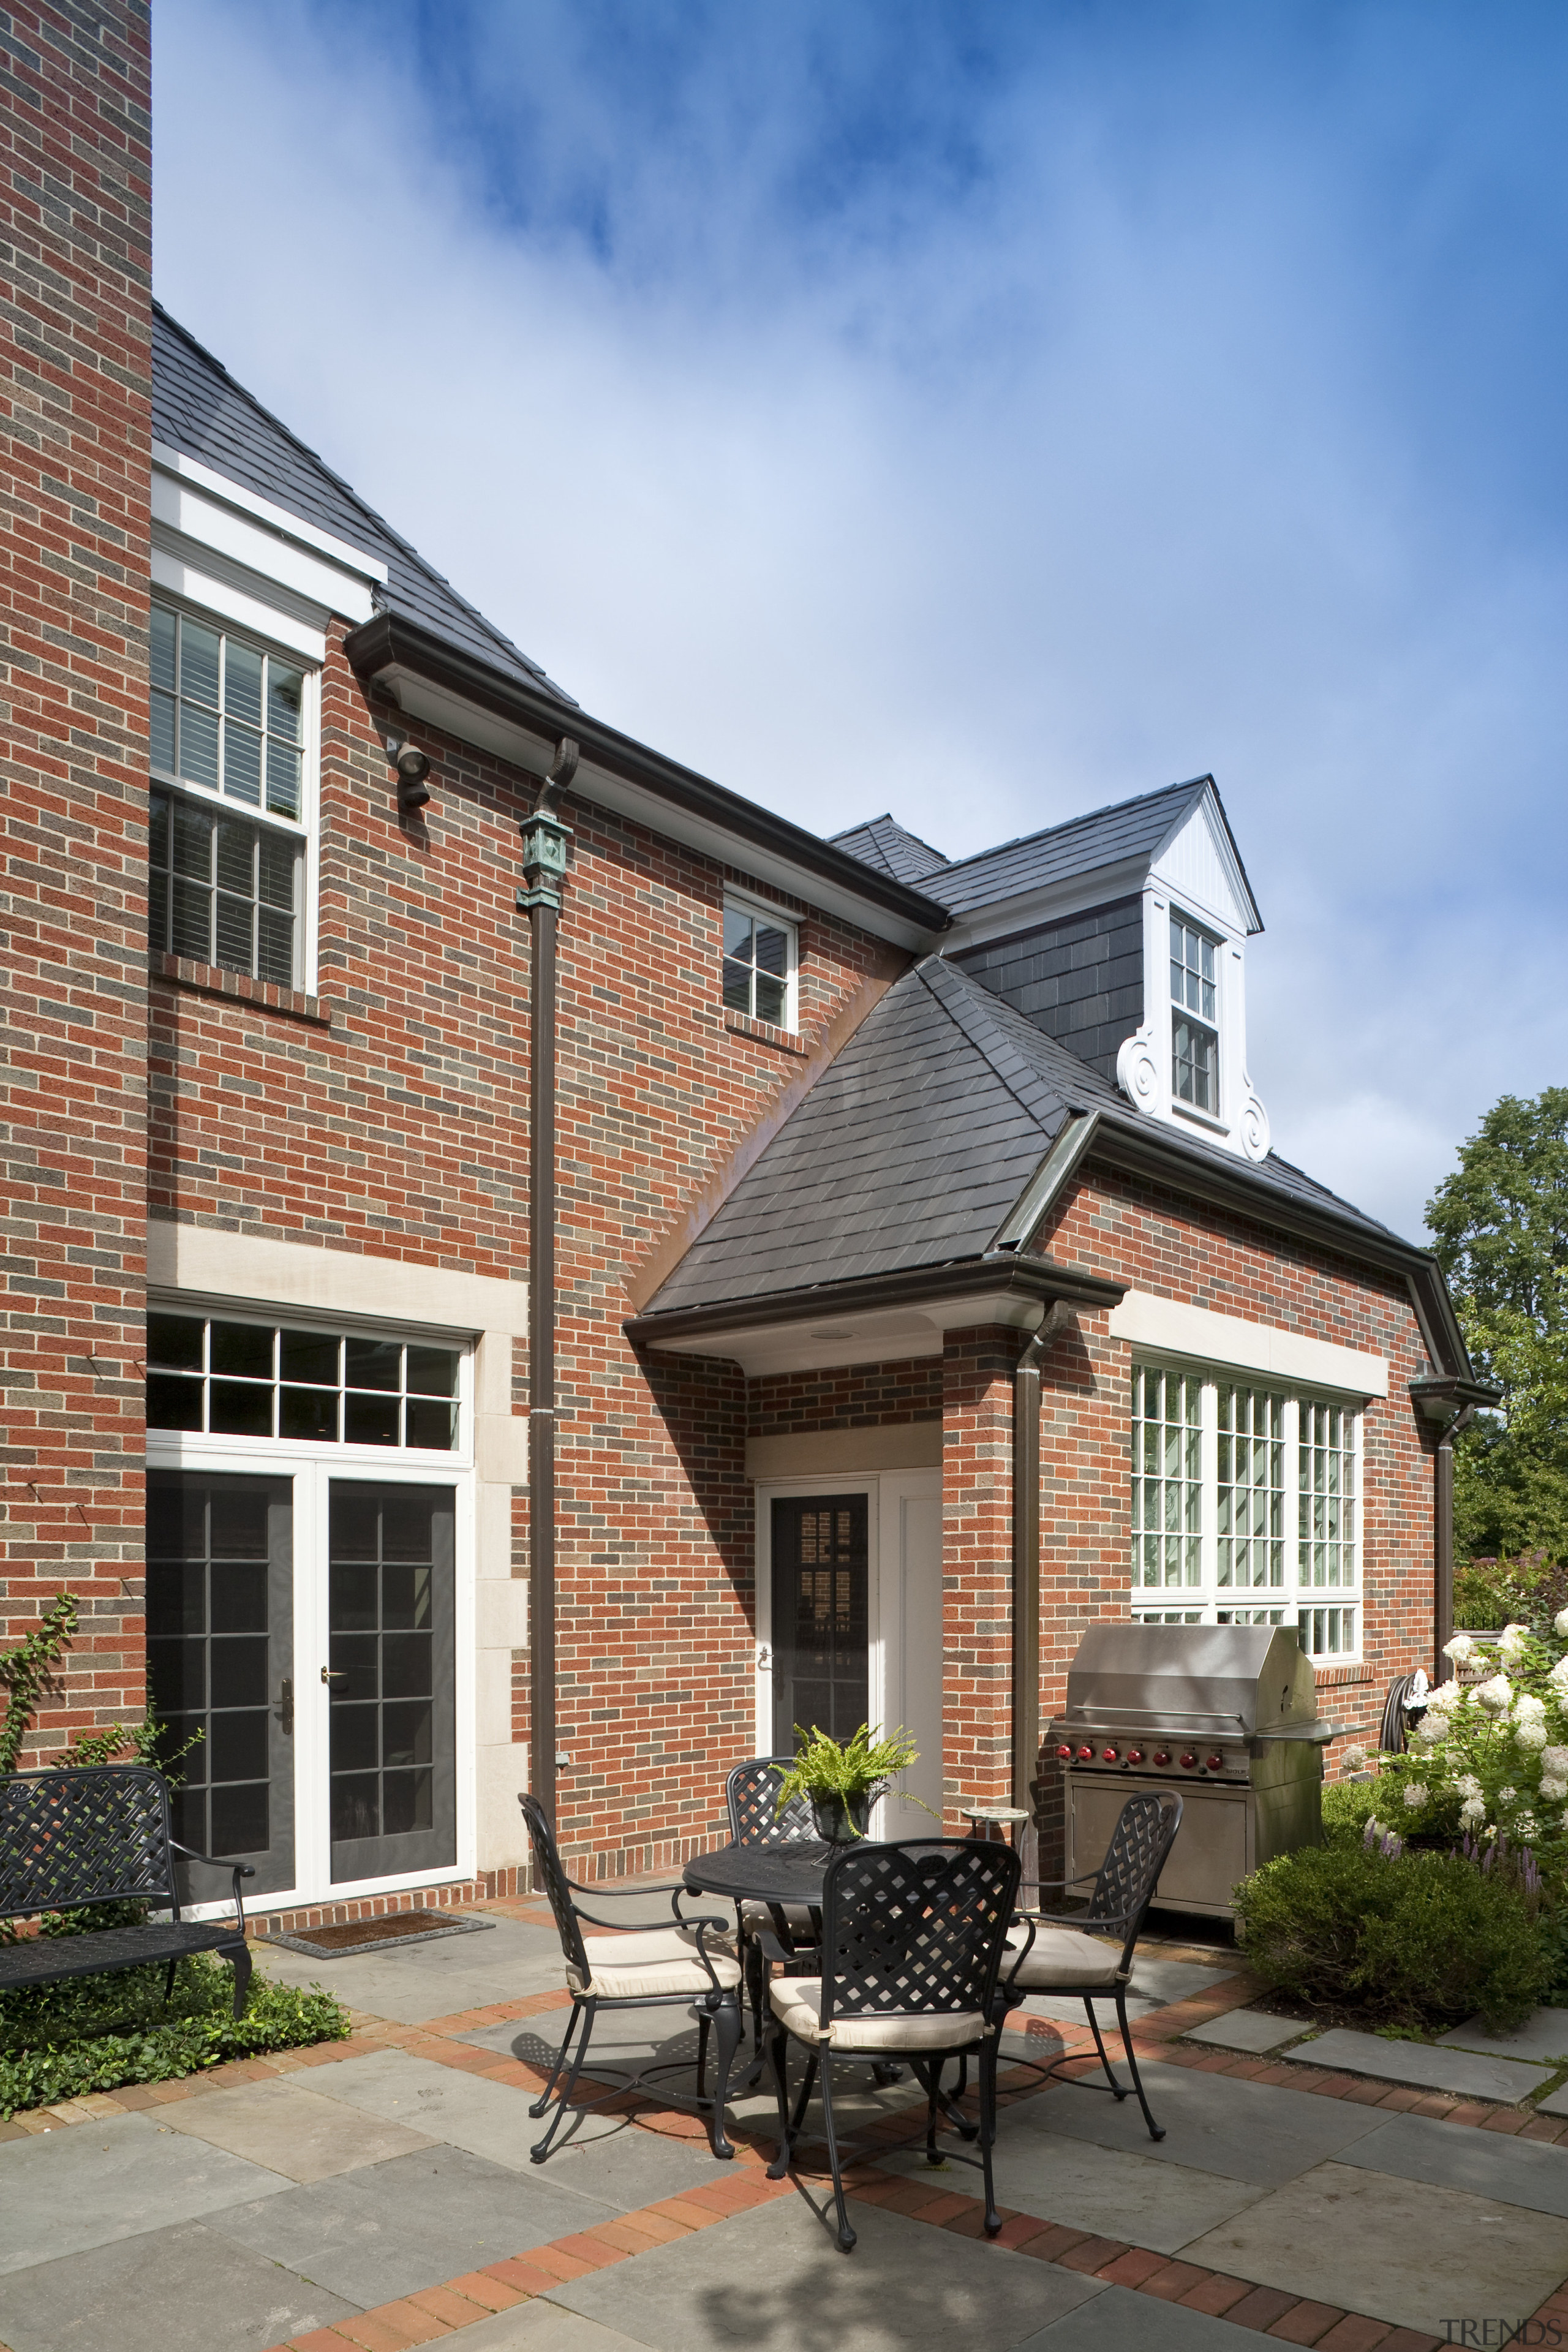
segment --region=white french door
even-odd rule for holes
[[[431,1458],[401,1460],[378,1448],[335,1446],[305,1456],[275,1444],[154,1431],[149,1440],[148,1657],[150,1690],[175,1748],[195,1730],[203,1736],[176,1769],[186,1777],[174,1800],[183,1841],[256,1868],[254,1893],[274,1909],[471,1875],[475,1865],[472,1472]],[[223,1907],[226,1873],[193,1871],[188,1892],[196,1910]]]

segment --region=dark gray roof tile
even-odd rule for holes
[[[832,845],[909,885],[920,885],[946,869],[948,862],[942,854],[896,823],[888,813],[831,837]]]
[[[156,439],[387,564],[389,605],[488,665],[550,692],[574,709],[574,699],[469,604],[338,476],[234,380],[224,367],[162,309],[154,305],[153,429]]]

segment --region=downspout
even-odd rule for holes
[[[557,1727],[556,1724],[555,1383],[555,1139],[557,996],[557,928],[572,832],[557,814],[556,800],[569,788],[578,763],[578,746],[571,738],[557,742],[555,760],[522,832],[526,887],[519,890],[516,904],[529,914],[531,928],[529,1362],[531,1790],[556,1830]]]
[[[1479,1407],[1473,1402],[1462,1405],[1441,1430],[1434,1460],[1435,1570],[1434,1581],[1434,1683],[1439,1684],[1448,1677],[1444,1651],[1454,1632],[1454,1441],[1472,1421]]]
[[[1012,1804],[1029,1815],[1025,1829],[1026,1878],[1033,1878],[1034,1814],[1033,1785],[1037,1768],[1039,1738],[1040,1596],[1039,1428],[1041,1361],[1076,1314],[1071,1303],[1058,1298],[1019,1355],[1013,1373],[1012,1747]]]

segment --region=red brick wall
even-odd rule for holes
[[[1053,1256],[1122,1280],[1137,1289],[1389,1359],[1389,1396],[1369,1402],[1362,1423],[1363,1664],[1320,1670],[1325,1708],[1354,1738],[1375,1737],[1384,1691],[1394,1675],[1430,1658],[1432,1578],[1431,1442],[1407,1392],[1410,1380],[1429,1368],[1406,1287],[1395,1279],[1242,1218],[1208,1209],[1109,1168],[1092,1167],[1068,1196],[1037,1246]],[[1081,1314],[1049,1355],[1042,1375],[1042,1704],[1047,1717],[1064,1695],[1066,1671],[1085,1626],[1099,1617],[1125,1614],[1130,1596],[1130,1345],[1108,1336],[1109,1316]]]
[[[747,1391],[748,1434],[766,1435],[941,1421],[943,1408],[942,1365],[941,1358],[923,1358],[884,1364],[859,1365],[767,1376],[750,1381]]]
[[[1020,1342],[1015,1330],[984,1328],[947,1332],[943,1354],[942,1507],[943,1764],[947,1801],[1011,1803],[1012,1375]],[[963,1834],[968,1824],[950,1809],[945,1826],[948,1834]]]
[[[13,7],[0,90],[0,412],[5,416],[5,499],[0,504],[0,654],[5,687],[3,829],[7,912],[5,1509],[0,1581],[0,1646],[23,1633],[64,1585],[79,1596],[82,1632],[29,1754],[58,1752],[69,1730],[140,1716],[144,1199],[146,707],[151,387],[149,63],[145,11],[109,0],[88,14]]]

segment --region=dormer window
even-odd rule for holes
[[[1215,1117],[1219,1111],[1216,943],[1181,915],[1173,911],[1170,920],[1170,959],[1172,1002],[1172,1087],[1173,1099]]]

